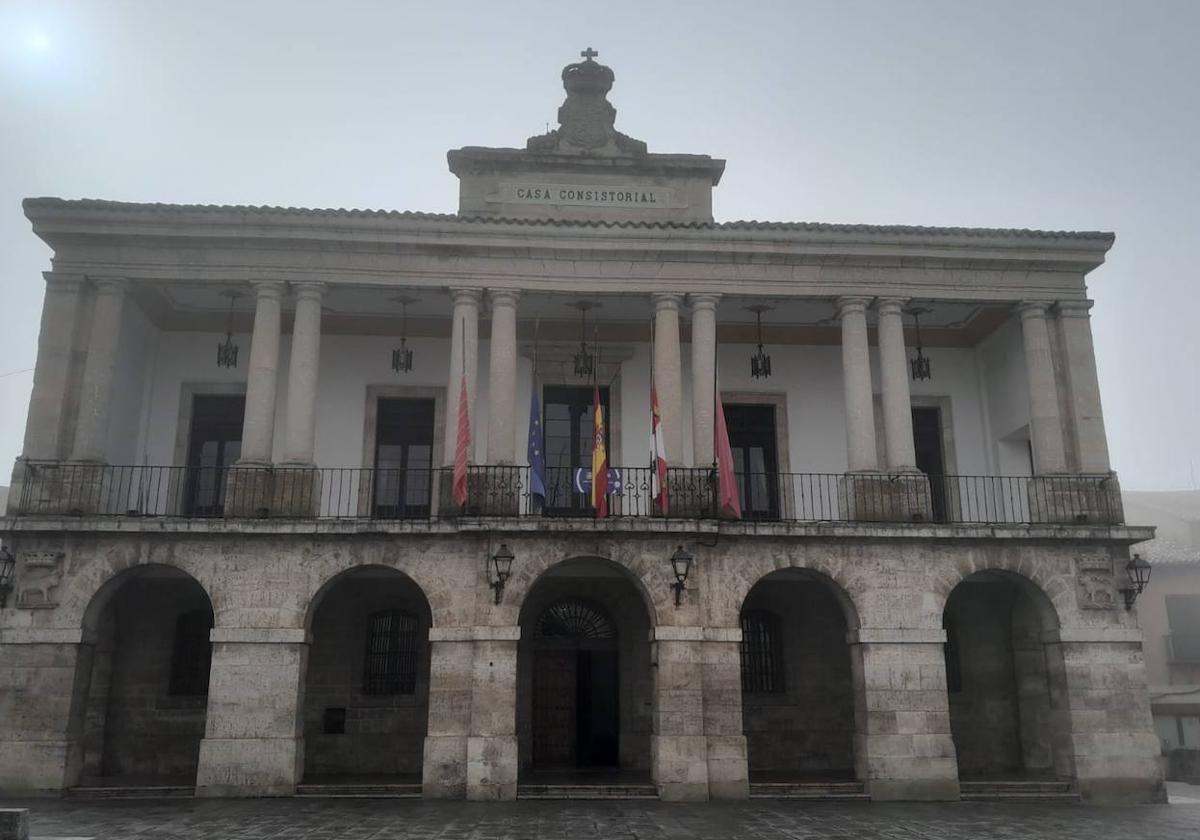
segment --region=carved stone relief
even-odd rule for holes
[[[52,609],[58,606],[58,589],[63,577],[65,556],[63,552],[25,552],[20,555],[20,568],[17,600],[16,604],[18,608],[33,609]]]
[[[1077,559],[1076,591],[1078,604],[1081,609],[1106,610],[1114,609],[1116,605],[1116,594],[1113,583],[1111,559],[1107,557],[1082,557]]]

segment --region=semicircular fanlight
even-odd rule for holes
[[[584,639],[603,639],[616,637],[615,630],[607,615],[590,605],[577,600],[565,600],[556,603],[547,608],[539,618],[535,630],[535,636],[540,637]]]

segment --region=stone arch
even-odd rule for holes
[[[860,604],[862,593],[853,580],[846,576],[844,566],[833,557],[823,556],[814,559],[802,554],[782,553],[774,556],[766,552],[756,552],[737,556],[735,564],[728,564],[721,572],[721,591],[712,591],[709,601],[710,623],[716,626],[736,626],[742,606],[750,593],[761,581],[781,571],[792,570],[805,574],[825,584],[841,606],[846,620],[848,630],[855,631],[862,626]],[[709,590],[716,589],[710,583]]]
[[[341,582],[349,578],[373,573],[394,574],[411,584],[422,595],[431,625],[433,624],[433,610],[424,587],[403,569],[383,563],[365,563],[340,568],[319,580],[316,586],[309,595],[305,609],[303,626],[307,633],[311,633],[313,617],[321,603],[331,590]]]
[[[79,778],[85,785],[131,784],[194,786],[206,721],[212,653],[210,635],[214,622],[213,602],[207,589],[193,576],[177,565],[151,562],[127,564],[103,576],[79,618],[84,637],[86,664],[77,670],[73,701],[84,711],[71,725],[81,744]]]
[[[963,582],[978,575],[988,574],[1006,579],[1022,589],[1036,605],[1040,616],[1046,624],[1046,630],[1057,632],[1062,626],[1062,616],[1068,613],[1074,605],[1074,590],[1059,577],[1055,576],[1041,565],[1029,566],[1003,558],[990,558],[984,563],[964,563],[951,567],[935,580],[932,589],[937,601],[940,613],[944,614],[951,593]]]
[[[660,608],[671,594],[665,576],[660,587],[667,594],[656,601],[645,576],[630,564],[598,554],[578,554],[522,566],[521,571],[510,580],[505,590],[503,601],[515,606],[519,621],[523,620],[528,596],[541,580],[556,570],[575,564],[593,563],[620,573],[638,592],[652,627],[659,624]]]

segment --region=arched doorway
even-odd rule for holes
[[[563,562],[546,573],[532,588],[522,607],[518,673],[518,738],[521,774],[524,781],[593,781],[620,777],[623,781],[649,779],[653,680],[650,670],[649,621],[642,596],[624,570],[608,561],[587,559]]]
[[[211,660],[210,632],[214,623],[213,607],[206,591],[194,578],[171,566],[149,565],[126,571],[107,583],[94,597],[84,616],[85,638],[94,642],[86,681],[76,689],[86,693],[83,721],[82,786],[194,787],[206,717]]]
[[[370,566],[347,571],[326,584],[310,604],[308,624],[311,636],[305,685],[304,710],[305,759],[304,780],[305,785],[419,785],[428,715],[430,607],[422,591],[411,579],[390,567]]]
[[[1059,644],[1057,615],[1048,597],[1028,579],[1003,571],[981,571],[962,580],[949,595],[942,619],[946,634],[945,657],[950,719],[960,778],[964,782],[1015,780],[1064,780],[1074,777],[1070,748],[1070,721],[1066,705],[1065,668]]]
[[[765,576],[748,592],[740,616],[742,630],[741,661],[743,729],[746,737],[749,778],[752,784],[786,784],[853,781],[855,774],[855,695],[847,630],[858,625],[847,597],[829,580],[808,570],[786,569]]]

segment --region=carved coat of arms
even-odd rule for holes
[[[1077,560],[1076,586],[1077,602],[1080,609],[1108,610],[1116,607],[1116,595],[1113,582],[1111,560],[1106,557],[1082,557]]]
[[[64,572],[64,554],[60,552],[26,552],[21,554],[19,579],[16,607],[28,609],[51,609],[57,607],[59,602],[57,590],[62,581]]]

